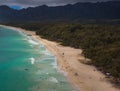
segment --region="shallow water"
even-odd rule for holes
[[[74,91],[70,84],[67,81],[65,76],[64,76],[57,70],[56,57],[52,54],[41,44],[35,41],[34,39],[27,35],[20,32],[3,27],[0,27],[0,91]]]

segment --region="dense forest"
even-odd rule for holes
[[[120,26],[118,25],[111,25],[89,24],[71,23],[64,23],[61,22],[57,23],[20,23],[6,24],[9,25],[19,27],[29,30],[34,31],[36,31],[36,34],[39,35],[44,38],[47,39],[58,42],[65,46],[70,46],[75,48],[79,48],[83,49],[83,53],[85,56],[86,57],[91,59],[90,65],[95,65],[95,66],[104,73],[109,73],[110,78],[114,79],[115,83],[119,85],[120,85]]]

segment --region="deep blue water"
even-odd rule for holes
[[[73,91],[72,87],[71,86],[67,81],[65,77],[60,73],[59,72],[56,67],[56,57],[52,54],[41,44],[37,43],[34,39],[27,35],[17,31],[3,27],[0,27],[0,91]]]

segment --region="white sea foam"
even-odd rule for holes
[[[54,66],[52,67],[56,69],[57,68],[57,64],[54,62],[50,65]]]
[[[45,73],[48,75],[50,73]]]
[[[55,77],[51,77],[50,76],[49,81],[56,83],[58,83],[58,81]]]
[[[42,51],[39,51],[45,55],[55,56],[53,55],[55,54],[53,54],[49,51],[46,49]],[[44,47],[44,46],[43,45],[43,47]]]
[[[51,60],[49,61],[54,60],[54,58],[48,57],[44,58],[42,58],[38,61],[41,62],[47,60]],[[53,65],[52,63],[51,65]]]
[[[39,48],[41,48],[45,46],[39,43]]]
[[[21,33],[21,35],[26,37],[27,36],[24,32],[17,30],[20,35]]]
[[[58,72],[62,73],[64,76],[68,76],[67,72],[63,71],[59,69],[58,68]]]
[[[53,68],[57,69],[57,62],[55,57],[54,59],[56,60],[50,64],[53,66]]]
[[[48,71],[50,70],[45,69],[43,70],[39,70],[35,73],[38,75],[43,74],[49,75]]]
[[[35,58],[31,57],[33,58],[30,58],[31,64],[34,64],[35,62]]]
[[[28,42],[35,45],[39,45],[40,44],[35,41],[31,39],[29,40],[28,41]]]
[[[43,49],[43,50],[39,52],[45,55],[52,55],[50,52]]]
[[[44,52],[45,55],[53,55],[48,52]]]

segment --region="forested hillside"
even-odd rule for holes
[[[44,5],[36,7],[30,7],[25,9],[17,10],[12,9],[7,6],[0,6],[0,22],[18,22],[23,21],[21,22],[27,21],[31,22],[36,21],[55,21],[59,20],[64,21],[77,21],[83,19],[81,20],[88,19],[104,20],[115,19],[120,19],[120,1],[116,0],[115,1],[99,2],[93,3],[87,2],[83,2],[85,3],[79,2],[74,4],[70,4],[62,6],[50,6]]]
[[[83,53],[86,57],[91,59],[91,64],[94,65],[100,70],[105,73],[110,73],[111,78],[114,79],[115,82],[120,85],[120,26],[118,25],[107,25],[89,24],[71,23],[33,23],[19,24],[21,23],[17,24],[7,24],[14,26],[19,27],[33,31],[36,31],[36,34],[40,35],[40,36],[49,40],[60,42],[62,45],[69,46],[76,48],[80,48],[83,49]]]

